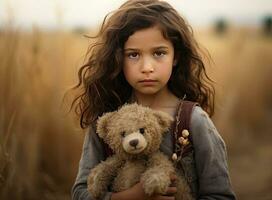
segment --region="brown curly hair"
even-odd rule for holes
[[[88,61],[80,69],[78,73],[79,83],[72,89],[82,91],[72,102],[71,109],[75,107],[75,111],[80,118],[80,124],[82,128],[85,128],[97,119],[103,113],[115,110],[120,106],[129,101],[132,94],[132,88],[128,83],[125,78],[122,70],[123,66],[123,47],[130,35],[139,30],[151,27],[157,25],[161,28],[163,36],[167,39],[171,41],[174,47],[175,55],[179,58],[176,67],[174,68],[168,84],[169,89],[178,97],[181,98],[186,94],[186,100],[198,102],[211,116],[214,111],[214,88],[211,80],[207,75],[204,64],[200,55],[200,49],[194,38],[192,29],[173,7],[166,2],[158,0],[129,0],[118,9],[110,13],[105,17],[99,32],[93,39],[97,39],[91,45],[87,53],[89,56]]]

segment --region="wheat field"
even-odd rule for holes
[[[29,33],[7,27],[0,30],[0,199],[16,199],[20,200],[42,199],[46,200],[57,199],[70,199],[70,190],[76,175],[84,136],[84,131],[80,129],[73,114],[68,114],[68,101],[63,101],[63,97],[68,88],[77,83],[77,71],[84,61],[85,54],[90,41],[81,34],[61,31],[53,32],[45,32],[34,26]],[[271,145],[272,121],[272,78],[272,37],[265,36],[260,29],[239,28],[231,28],[224,34],[218,35],[212,29],[202,30],[197,30],[195,34],[200,44],[210,52],[213,62],[209,63],[208,71],[216,83],[216,110],[213,119],[228,148],[229,168],[235,192],[239,200],[266,200],[272,196],[271,188],[272,184],[272,149]]]

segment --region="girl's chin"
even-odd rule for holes
[[[150,90],[136,90],[135,92],[136,94],[145,95],[156,95],[158,91],[153,89],[154,90],[148,89]]]
[[[136,94],[143,95],[157,95],[157,94],[162,92],[164,89],[156,87],[140,87],[142,88],[138,88],[134,89],[135,94],[138,95]]]

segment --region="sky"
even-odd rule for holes
[[[125,0],[0,0],[0,26],[9,23],[10,18],[16,27],[25,28],[30,28],[34,25],[41,27],[50,28],[63,27],[61,28],[88,27],[94,27],[100,24],[107,13],[119,7]],[[210,24],[215,20],[219,18],[224,18],[233,24],[257,25],[260,24],[263,17],[268,15],[272,16],[272,0],[166,0],[174,7],[188,20],[190,24],[197,26],[201,25],[205,26]]]

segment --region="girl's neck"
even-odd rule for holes
[[[146,95],[139,93],[134,92],[133,95],[134,101],[135,101],[139,104],[149,107],[155,110],[158,110],[163,111],[173,116],[175,114],[176,108],[179,102],[179,98],[176,97],[171,91],[167,89],[154,95]]]

